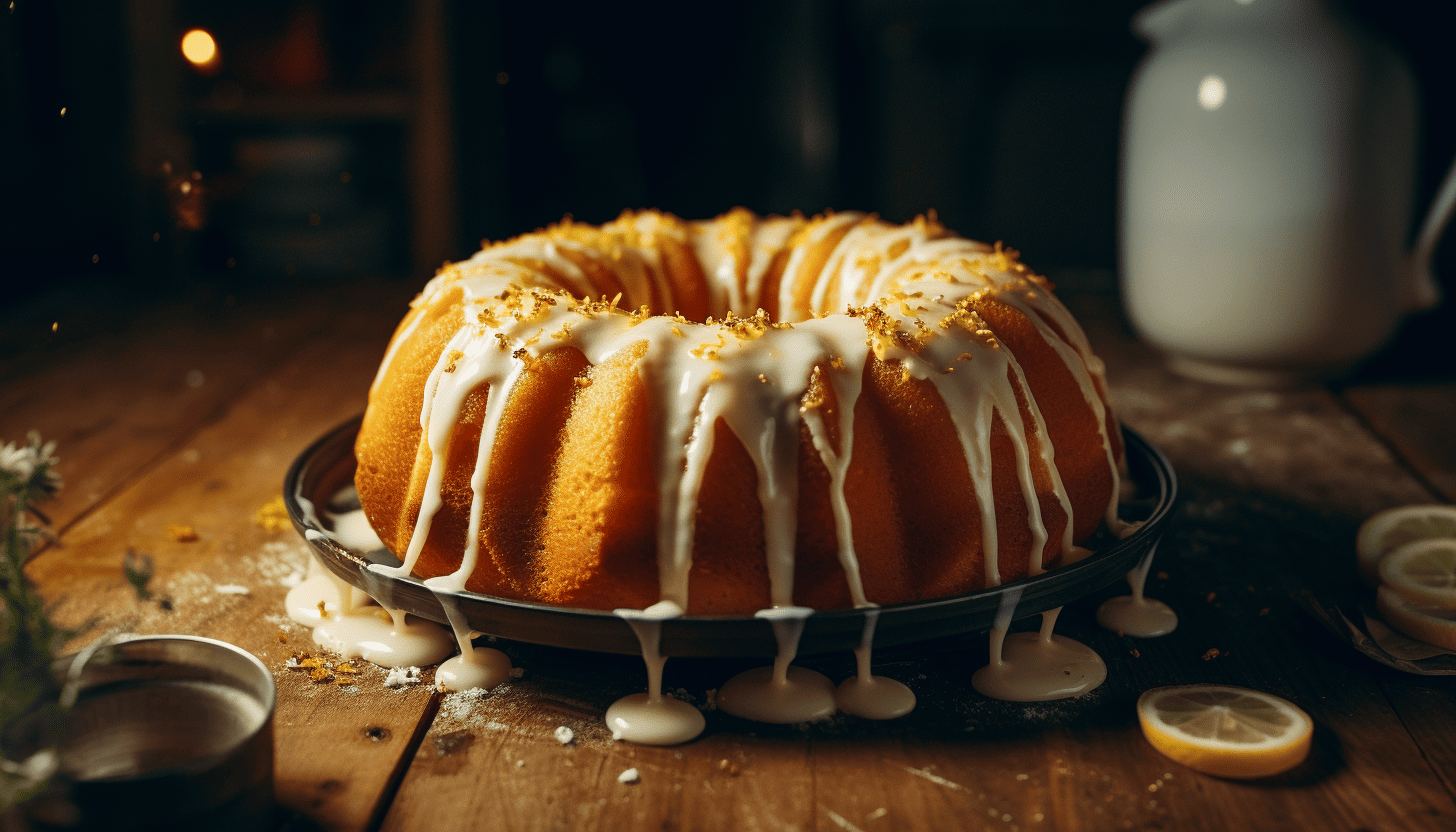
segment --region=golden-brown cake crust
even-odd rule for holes
[[[898,227],[859,213],[764,219],[737,208],[714,221],[686,222],[658,212],[629,213],[601,228],[567,222],[499,244],[442,271],[413,303],[381,364],[357,445],[359,498],[373,527],[413,574],[488,595],[597,609],[644,608],[663,601],[691,613],[744,614],[773,606],[828,608],[894,603],[970,591],[1039,572],[1106,523],[1116,528],[1115,498],[1121,450],[1098,363],[1070,315],[1012,253],[956,237],[929,219]]]

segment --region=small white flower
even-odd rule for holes
[[[19,488],[37,488],[48,495],[57,492],[62,485],[61,476],[54,470],[58,460],[54,457],[55,441],[42,444],[40,433],[31,430],[28,435],[28,443],[24,445],[9,443],[0,448],[0,470],[13,475]]]
[[[24,787],[39,783],[51,776],[59,766],[59,754],[54,748],[47,748],[33,754],[19,763],[8,760],[0,759],[0,771],[19,777]]]
[[[21,483],[28,482],[34,470],[34,464],[28,447],[24,446],[17,447],[14,443],[6,443],[0,450],[0,469],[11,474]]]

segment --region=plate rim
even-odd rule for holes
[[[1121,427],[1128,466],[1145,468],[1137,484],[1157,487],[1156,503],[1141,527],[1128,536],[1080,561],[998,586],[950,596],[858,609],[816,610],[807,618],[799,655],[853,649],[860,641],[869,611],[874,611],[876,647],[905,643],[989,628],[987,610],[999,609],[1006,594],[1020,591],[1013,613],[1015,621],[1035,615],[1100,590],[1131,570],[1158,542],[1178,497],[1176,473],[1166,457],[1136,431]],[[331,474],[345,456],[352,462],[354,440],[363,418],[362,412],[329,430],[307,446],[290,465],[283,482],[283,498],[292,524],[320,562],[344,581],[388,602],[409,613],[448,626],[450,613],[417,576],[386,577],[368,568],[372,561],[338,543],[320,521],[305,487]],[[625,654],[640,654],[636,636],[626,621],[612,611],[559,606],[461,591],[457,610],[475,630],[494,636],[546,645]],[[770,624],[765,619],[739,615],[687,615],[663,621],[661,651],[666,656],[774,656],[777,650]],[[348,447],[349,453],[328,459],[325,452],[337,454],[338,446]]]

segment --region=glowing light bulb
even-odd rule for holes
[[[203,66],[210,64],[217,58],[217,46],[213,37],[207,32],[201,29],[194,29],[187,32],[182,38],[181,47],[184,57],[194,65]]]
[[[1197,96],[1199,104],[1206,110],[1212,111],[1221,107],[1225,100],[1227,92],[1227,88],[1223,79],[1216,75],[1208,75],[1202,79],[1198,87]]]

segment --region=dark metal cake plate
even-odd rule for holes
[[[1094,542],[1095,553],[1079,562],[986,590],[930,600],[881,606],[873,643],[878,647],[990,629],[1005,594],[1020,591],[1014,614],[1019,619],[1050,610],[1102,589],[1134,569],[1160,538],[1176,497],[1176,477],[1167,459],[1134,431],[1123,429],[1130,475],[1136,486],[1134,499],[1122,505],[1122,519],[1146,522],[1128,538]],[[361,417],[356,417],[312,443],[292,465],[285,479],[284,497],[292,522],[326,568],[353,585],[387,597],[388,603],[409,613],[444,624],[448,621],[439,599],[415,577],[390,578],[368,569],[371,564],[397,565],[400,561],[386,550],[355,551],[336,541],[314,507],[327,506],[336,511],[350,508],[333,504],[341,493],[349,494],[356,466],[353,448]],[[473,629],[502,638],[561,647],[636,655],[641,647],[627,622],[608,611],[570,608],[498,598],[469,592],[457,594],[458,606]],[[669,656],[774,656],[777,650],[770,622],[749,616],[689,616],[663,622],[660,652]],[[807,619],[799,649],[801,655],[853,649],[860,641],[866,615],[863,609],[816,612]]]

